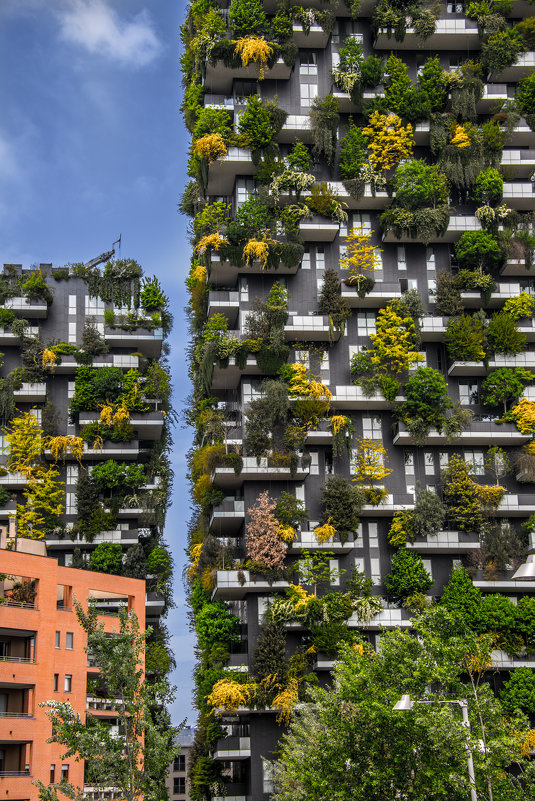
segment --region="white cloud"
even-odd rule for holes
[[[73,44],[82,46],[91,53],[104,55],[124,65],[143,67],[153,61],[161,52],[161,44],[156,34],[147,10],[143,10],[128,21],[120,18],[116,11],[107,6],[103,0],[69,0],[68,6],[58,13],[61,29],[61,35],[63,39]]]

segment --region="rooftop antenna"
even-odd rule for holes
[[[113,249],[115,245],[118,245],[119,259],[121,256],[121,244],[122,234],[120,234],[117,240],[116,240],[112,243],[112,247]]]

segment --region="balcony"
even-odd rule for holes
[[[501,167],[506,168],[513,173],[515,178],[530,178],[535,169],[535,149],[511,149],[505,148],[502,153]]]
[[[521,291],[520,286],[518,282],[499,282],[496,289],[487,303],[484,303],[480,291],[467,291],[461,292],[461,300],[465,308],[479,308],[483,306],[491,308],[496,308],[502,305],[507,300],[518,297]]]
[[[239,275],[244,274],[274,274],[278,276],[284,276],[296,274],[300,264],[296,264],[289,267],[281,262],[276,271],[267,271],[259,261],[251,262],[249,266],[236,266],[227,261],[221,261],[219,254],[213,253],[211,256],[211,265],[209,275],[209,280],[211,284],[216,285],[227,286],[235,284]]]
[[[130,441],[117,443],[109,441],[104,442],[102,448],[93,448],[84,443],[84,450],[82,456],[83,459],[97,460],[120,459],[138,459],[140,454],[139,442],[135,439]],[[45,453],[46,458],[52,458],[52,455],[48,449]]]
[[[211,385],[212,390],[228,390],[237,388],[243,375],[262,375],[262,372],[258,366],[256,356],[254,355],[248,355],[243,369],[238,366],[235,357],[229,357],[228,363],[228,367],[222,367],[218,364],[214,364]]]
[[[347,300],[350,307],[359,309],[376,308],[381,308],[385,306],[394,299],[401,298],[402,293],[400,287],[399,282],[377,282],[372,290],[363,297],[359,297],[356,286],[348,286],[342,283],[341,294],[343,298]]]
[[[414,508],[414,495],[411,493],[406,493],[402,494],[388,494],[382,503],[375,505],[367,503],[362,509],[361,516],[372,517],[377,517],[392,516],[395,512],[409,510]]]
[[[509,656],[505,651],[499,650],[494,650],[491,652],[492,666],[496,669],[509,671],[521,667],[528,668],[532,670],[535,669],[535,660],[531,659],[526,656]]]
[[[480,542],[477,535],[456,531],[439,531],[436,536],[429,536],[426,538],[418,538],[412,543],[407,543],[407,549],[424,554],[451,554],[466,553],[471,551],[480,549]]]
[[[21,473],[16,472],[12,473],[8,471],[4,475],[0,475],[0,486],[7,487],[12,487],[15,489],[24,487],[26,485],[27,481],[26,477]]]
[[[122,347],[131,349],[142,353],[149,358],[157,359],[161,354],[163,338],[163,332],[160,327],[151,331],[147,329],[139,328],[132,331],[127,331],[116,328],[105,328],[105,339],[110,347]]]
[[[15,346],[20,344],[20,337],[14,334],[11,330],[0,327],[0,346]],[[25,334],[29,337],[37,338],[39,335],[39,326],[29,326],[25,328]]]
[[[531,210],[535,209],[535,194],[533,190],[533,184],[530,182],[505,182],[503,185],[503,202],[515,209],[522,210]]]
[[[448,370],[448,375],[452,377],[467,376],[485,376],[497,369],[504,367],[511,368],[522,367],[535,373],[535,351],[529,351],[515,355],[497,355],[489,359],[487,368],[483,362],[465,361],[454,361]]]
[[[336,341],[340,338],[341,332],[330,327],[328,317],[320,315],[290,315],[284,329],[286,339],[290,341]]]
[[[521,119],[511,134],[511,138],[508,144],[514,147],[531,147],[535,146],[535,134],[523,119]]]
[[[230,94],[234,80],[247,80],[254,81],[258,80],[259,73],[258,68],[255,64],[251,64],[246,67],[241,67],[235,68],[225,65],[223,61],[219,61],[214,65],[207,63],[206,65],[205,86],[210,92],[220,94]],[[284,63],[283,59],[278,59],[272,68],[265,69],[265,80],[288,80],[291,74],[292,68]],[[312,45],[304,45],[309,47]]]
[[[139,368],[139,357],[136,355],[130,355],[119,354],[111,355],[109,354],[105,356],[97,356],[93,358],[92,366],[96,368],[103,367],[117,367],[126,370]],[[55,374],[74,374],[79,366],[73,355],[61,355],[61,362],[55,366]]]
[[[143,414],[131,414],[129,422],[134,429],[138,438],[142,440],[158,440],[161,436],[164,418],[163,412],[150,412]],[[100,412],[79,412],[78,422],[80,426],[91,424],[100,420]],[[131,443],[114,443],[115,446],[121,446],[128,445]]]
[[[339,111],[343,113],[354,113],[360,110],[362,105],[361,103],[356,104],[349,93],[340,91],[334,91],[333,94],[338,103]],[[385,91],[382,85],[373,88],[364,90],[361,98],[368,101],[384,97]]]
[[[383,209],[390,205],[391,199],[386,191],[373,191],[370,184],[365,184],[364,192],[361,198],[355,198],[350,195],[342,181],[333,181],[328,184],[334,189],[340,200],[350,209]]]
[[[354,410],[381,409],[387,410],[392,408],[392,404],[386,400],[382,393],[377,390],[371,397],[365,394],[362,387],[357,385],[337,385],[334,389],[333,397],[331,399],[331,406],[337,410],[348,409]],[[395,401],[402,401],[404,398],[398,397]]]
[[[506,68],[502,71],[491,75],[492,80],[508,83],[515,83],[532,74],[535,70],[535,53],[531,51],[520,55],[514,65]],[[532,8],[531,14],[534,13]]]
[[[490,421],[472,421],[471,426],[454,440],[462,440],[463,445],[514,446],[519,446],[531,440],[531,435],[521,434],[513,423],[504,423],[500,425]],[[398,422],[397,431],[393,439],[393,444],[399,446],[415,445],[414,440],[403,422]],[[431,429],[425,441],[425,445],[447,445],[447,439],[445,433],[440,433],[435,429]]]
[[[306,441],[307,445],[332,445],[332,431],[330,425],[330,421],[327,419],[320,419],[315,429],[309,429],[306,434]]]
[[[256,168],[252,160],[251,151],[243,148],[234,147],[230,147],[225,157],[212,163],[209,168],[209,175],[207,189],[207,195],[230,195],[234,189],[235,179],[237,175],[242,175],[253,176],[256,172]]]
[[[440,242],[444,243],[455,242],[467,231],[481,231],[481,225],[475,216],[459,215],[451,215],[448,228],[443,236],[436,234],[431,237],[431,242]],[[405,233],[398,239],[390,229],[382,238],[385,243],[418,243],[418,240],[410,237]]]
[[[19,402],[29,403],[40,402],[44,402],[46,399],[46,383],[33,383],[23,382],[19,389],[14,390],[14,399]]]
[[[269,581],[265,578],[256,574],[252,574],[247,570],[217,570],[216,575],[215,589],[212,594],[212,600],[221,599],[238,600],[243,599],[248,593],[270,593],[284,590],[289,587],[289,582],[285,580]]]
[[[351,627],[360,628],[368,630],[378,630],[382,628],[388,629],[405,628],[411,628],[411,623],[409,610],[397,608],[385,608],[373,617],[369,623],[363,623],[355,613],[349,620],[347,624]]]
[[[311,127],[310,116],[306,114],[297,115],[289,114],[278,136],[278,142],[292,144],[296,138],[300,139],[303,143],[311,144],[313,141]]]
[[[339,232],[339,223],[335,221],[328,221],[323,217],[315,217],[314,219],[299,222],[299,230],[301,239],[306,242],[333,242]]]
[[[288,545],[288,554],[300,554],[303,550],[312,551],[325,551],[332,552],[336,555],[349,553],[353,549],[355,544],[353,535],[349,535],[345,543],[341,543],[339,535],[335,535],[335,539],[320,543],[314,533],[313,529],[321,524],[312,522],[309,524],[310,530],[306,531],[299,531],[294,542]]]
[[[473,585],[485,593],[498,592],[496,593],[512,592],[531,593],[535,592],[535,581],[519,580],[506,579],[498,580],[481,580],[473,579]]]
[[[240,305],[240,293],[237,291],[231,291],[217,290],[208,292],[208,308],[207,312],[209,317],[215,314],[222,314],[226,316],[232,329],[235,324],[238,316]]]
[[[16,314],[28,319],[46,319],[48,314],[48,304],[44,301],[35,298],[17,297],[5,299],[4,308],[12,310]]]
[[[239,737],[229,736],[219,740],[213,756],[214,760],[223,760],[230,761],[248,759],[251,755],[251,743],[249,737]]]
[[[292,476],[290,467],[270,466],[268,457],[258,460],[254,457],[244,457],[242,471],[238,476],[232,467],[216,467],[212,475],[212,479],[216,487],[225,490],[234,490],[242,485],[244,481],[302,481],[309,475],[310,469],[308,463],[304,462],[303,457],[299,460],[297,469]]]
[[[448,318],[427,316],[422,318],[421,327],[421,336],[423,341],[442,341],[446,330]]]
[[[76,547],[92,549],[95,546],[102,542],[119,544],[126,548],[139,542],[139,530],[135,528],[133,529],[119,529],[99,532],[94,537],[91,543],[84,539],[77,537],[70,537],[70,541]],[[65,546],[64,540],[54,539],[46,539],[47,551],[58,549],[63,551]]]
[[[508,259],[507,261],[501,270],[500,275],[504,277],[513,276],[520,276],[526,278],[531,278],[535,275],[535,271],[532,265],[526,264],[526,260],[523,258],[521,259]]]
[[[316,25],[311,25],[308,33],[304,32],[302,25],[293,23],[293,40],[299,48],[310,49],[323,49],[326,47],[330,34],[323,30],[322,26]]]
[[[476,104],[476,109],[478,113],[483,114],[497,113],[504,103],[508,101],[507,85],[504,83],[491,83],[484,86],[482,98]]]
[[[435,32],[423,42],[416,34],[413,28],[407,28],[404,40],[400,42],[396,42],[393,35],[389,38],[385,29],[380,29],[376,39],[374,47],[380,50],[413,50],[417,51],[423,47],[430,52],[437,50],[454,51],[460,50],[464,52],[471,50],[480,50],[480,41],[476,22],[463,18],[437,19]]]
[[[210,519],[209,531],[216,536],[225,536],[238,533],[244,522],[245,516],[244,500],[230,496],[223,499],[221,503],[213,509]]]
[[[95,697],[86,697],[86,710],[92,712],[102,712],[119,714],[122,703],[120,699],[103,698]]]
[[[359,6],[358,13],[358,17],[371,17],[375,6],[375,0],[362,0]],[[263,6],[266,13],[275,15],[279,8],[279,4],[278,0],[263,0]],[[307,0],[306,6],[307,8],[323,10],[330,5],[326,0]],[[336,17],[348,18],[351,17],[349,7],[344,3],[336,8]],[[520,2],[526,4],[526,0],[517,0],[513,3],[516,12],[516,4]],[[292,0],[290,5],[297,5],[296,0]],[[521,15],[514,13],[515,17]],[[305,47],[311,47],[311,45],[305,45]],[[213,801],[219,801],[217,798]]]
[[[535,496],[533,493],[529,494],[515,494],[507,493],[494,514],[501,517],[528,517],[535,512]],[[523,586],[527,583],[521,580],[517,586]]]

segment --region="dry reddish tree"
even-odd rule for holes
[[[250,518],[246,528],[246,544],[248,555],[251,561],[261,563],[268,569],[283,569],[284,561],[286,550],[286,545],[280,538],[278,534],[278,521],[273,513],[276,503],[269,495],[267,490],[259,495],[255,504],[247,510]]]

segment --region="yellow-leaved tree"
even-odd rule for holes
[[[59,523],[59,517],[64,510],[65,484],[59,480],[60,476],[59,470],[54,466],[49,466],[44,462],[43,455],[45,450],[49,445],[49,438],[43,436],[43,432],[33,410],[14,418],[5,430],[5,437],[8,447],[7,467],[12,472],[22,474],[27,482],[23,493],[26,503],[17,505],[16,519],[17,523],[17,536],[35,539],[44,538],[49,531]],[[78,442],[64,442],[60,452],[65,449],[75,452],[78,448]],[[64,437],[65,440],[76,439]]]
[[[263,37],[249,36],[237,40],[235,48],[235,54],[240,56],[244,68],[252,63],[256,64],[258,68],[258,79],[263,80],[267,63],[273,53],[273,49]]]
[[[362,133],[367,143],[370,163],[376,172],[383,172],[395,168],[402,160],[412,157],[414,144],[413,133],[413,127],[409,122],[405,127],[400,117],[393,113],[385,114],[375,110],[369,117],[367,126],[362,129]]]
[[[387,457],[387,452],[380,440],[362,439],[357,439],[358,445],[354,466],[355,468],[354,481],[372,484],[383,480],[392,473],[392,469],[385,466],[385,461]]]
[[[423,356],[412,349],[415,338],[415,327],[412,318],[400,316],[390,305],[378,312],[376,324],[376,333],[370,336],[374,347],[370,352],[370,363],[380,372],[388,371],[397,374],[407,370],[415,364],[423,360]]]
[[[345,254],[339,261],[341,268],[350,270],[351,277],[360,274],[373,273],[376,268],[380,267],[380,257],[381,249],[371,244],[373,230],[367,231],[363,227],[359,226],[351,229],[346,239],[345,246]]]

